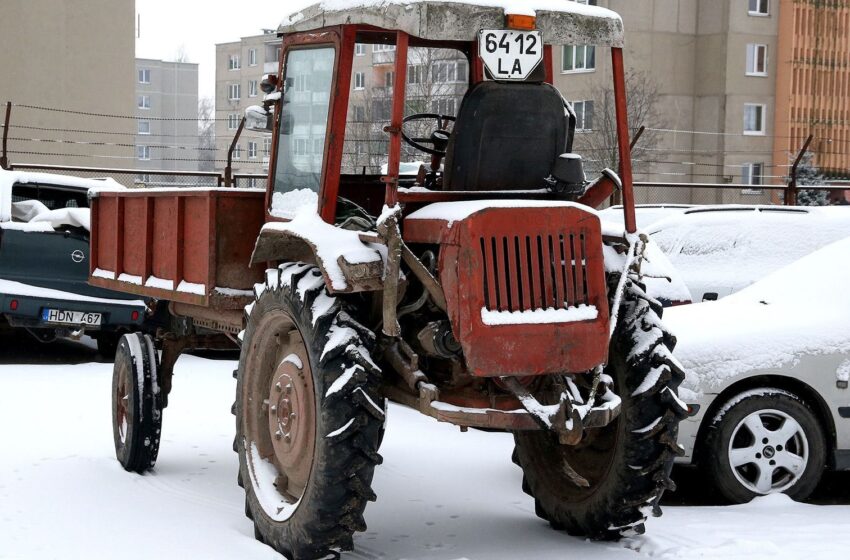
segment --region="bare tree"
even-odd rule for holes
[[[175,54],[174,58],[174,62],[183,63],[190,62],[187,48],[185,44],[181,44],[178,48]]]
[[[597,174],[606,168],[617,170],[619,166],[619,153],[614,91],[611,86],[597,86],[592,91],[593,105],[591,130],[577,134],[574,149],[585,156],[587,170]],[[659,85],[649,75],[641,72],[630,72],[626,74],[627,105],[629,130],[633,136],[641,126],[660,126],[657,106],[659,95]],[[659,135],[652,131],[645,131],[632,152],[632,160],[639,160],[659,144]]]
[[[198,111],[199,156],[199,171],[214,171],[215,169],[216,146],[215,141],[215,108],[213,99],[209,97],[204,97],[199,100]]]

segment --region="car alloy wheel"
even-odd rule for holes
[[[753,493],[764,495],[777,492],[783,492],[795,484],[804,473],[809,460],[809,442],[801,425],[787,413],[773,409],[755,411],[743,418],[734,428],[728,449],[728,458],[732,471],[739,482]]]

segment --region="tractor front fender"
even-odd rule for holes
[[[328,289],[331,294],[383,291],[384,260],[379,251],[364,244],[362,249],[374,251],[374,259],[356,259],[363,262],[349,262],[339,244],[324,243],[320,250],[315,240],[298,232],[264,227],[257,239],[251,259],[251,265],[269,262],[302,262],[316,265],[321,271]],[[357,232],[345,232],[357,237]]]

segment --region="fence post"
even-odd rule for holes
[[[246,123],[246,118],[243,117],[238,127],[228,151],[227,162],[224,173],[224,186],[228,188],[233,187],[232,160],[232,156],[239,139]]]
[[[10,119],[12,104],[9,100],[6,104],[5,113],[4,125],[2,139],[2,155],[0,155],[0,168],[7,170],[9,169],[7,146],[8,142],[8,134],[10,123]]]
[[[797,175],[799,166],[809,147],[814,138],[813,134],[810,134],[798,154],[791,168],[790,173],[788,186],[785,195],[785,206],[796,206],[798,201],[798,194]]]

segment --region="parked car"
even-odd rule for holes
[[[671,216],[676,216],[696,206],[689,204],[640,204],[635,206],[635,213],[637,226],[643,230],[651,226],[656,222]],[[606,221],[623,221],[623,207],[620,205],[615,205],[600,211],[601,218]]]
[[[89,180],[50,174],[15,172],[0,170],[0,325],[24,329],[43,342],[49,342],[59,337],[88,334],[95,338],[102,355],[113,355],[121,333],[139,329],[146,317],[146,303],[137,297],[87,285],[88,271],[90,214],[88,199],[89,188],[124,189],[111,179]]]
[[[721,497],[738,504],[758,495],[782,492],[802,501],[813,492],[825,468],[850,470],[850,289],[850,236],[821,249],[772,274],[749,287],[717,302],[707,302],[666,310],[664,320],[679,341],[674,353],[689,374],[679,394],[697,414],[680,424],[679,441],[686,451],[682,462],[700,466]]]
[[[724,205],[692,208],[652,224],[646,230],[668,257],[681,276],[696,301],[719,299],[740,290],[771,273],[824,246],[850,235],[850,211],[842,207],[797,207]]]

